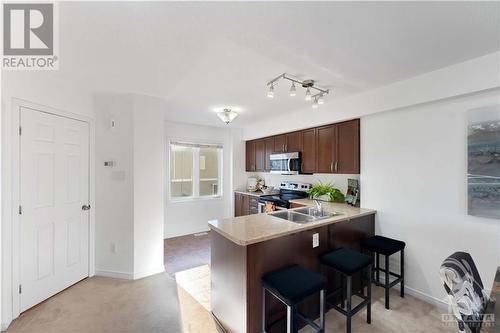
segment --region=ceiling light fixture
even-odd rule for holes
[[[292,82],[292,86],[291,84],[289,95],[293,97],[294,96],[296,96],[296,91],[295,82]]]
[[[278,81],[284,79],[292,82],[289,92],[289,96],[296,96],[296,83],[301,85],[302,87],[306,89],[305,96],[306,101],[314,100],[313,107],[316,108],[320,105],[324,103],[324,96],[330,92],[330,89],[321,88],[315,85],[315,81],[310,79],[308,80],[300,80],[297,78],[286,73],[285,72],[267,83],[269,87],[267,97],[272,98],[274,97],[274,85],[278,83]],[[313,88],[316,94],[312,95],[312,92]]]
[[[320,93],[319,97],[317,99],[319,105],[320,105],[324,104],[324,100],[323,93]]]
[[[217,115],[226,125],[232,122],[238,115],[238,113],[230,109],[226,108],[223,111],[217,112]]]
[[[318,108],[318,99],[316,96],[314,99],[313,105],[312,103],[312,108],[314,109]]]
[[[310,101],[312,99],[311,94],[310,87],[309,87],[306,89],[305,98],[306,101]]]
[[[273,98],[274,96],[274,86],[275,85],[271,84],[267,93],[267,97],[269,98]]]

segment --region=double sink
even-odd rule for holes
[[[313,207],[305,207],[299,209],[279,211],[277,212],[269,213],[269,215],[279,218],[287,220],[294,223],[303,224],[320,220],[336,216],[341,215],[341,213],[335,212],[328,212],[324,210]]]

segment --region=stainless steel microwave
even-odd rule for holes
[[[270,174],[279,174],[292,175],[300,173],[300,156],[299,152],[291,152],[293,153],[271,154],[270,157]]]

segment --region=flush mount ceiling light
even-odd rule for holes
[[[329,89],[326,89],[316,86],[314,80],[304,80],[302,81],[297,78],[286,73],[283,73],[266,84],[270,87],[267,93],[267,97],[274,98],[274,86],[281,80],[287,80],[292,82],[289,93],[290,96],[296,96],[296,88],[295,83],[299,84],[306,89],[304,99],[307,101],[313,101],[312,107],[316,108],[320,105],[324,104],[324,96],[329,93]],[[311,90],[318,92],[313,95]]]
[[[230,109],[226,108],[223,111],[217,112],[217,116],[225,123],[228,124],[232,122],[238,115],[238,113]]]

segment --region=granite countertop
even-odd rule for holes
[[[376,213],[376,210],[354,207],[341,203],[329,203],[325,202],[323,205],[324,210],[328,211],[342,213],[340,215],[303,224],[295,223],[267,214],[263,213],[244,216],[214,220],[208,222],[210,228],[236,244],[244,246],[276,238],[290,234],[320,227],[326,225]],[[289,201],[304,205],[314,205],[313,200],[303,199]]]
[[[280,192],[273,192],[270,194],[265,194],[261,191],[260,190],[253,192],[252,192],[245,190],[236,190],[233,192],[246,195],[258,197],[265,195],[271,195],[279,193]]]

